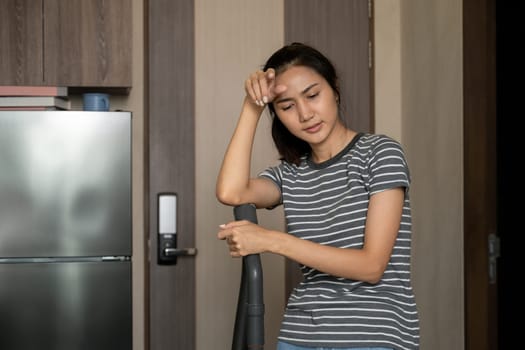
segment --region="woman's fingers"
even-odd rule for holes
[[[225,240],[228,246],[229,252],[232,257],[238,257],[242,256],[242,237],[243,235],[236,231],[236,227],[242,226],[248,224],[248,222],[244,220],[240,221],[235,221],[225,224],[220,225],[220,230],[217,235],[218,239]]]
[[[262,96],[263,92],[261,88],[261,76],[264,80],[264,73],[261,71],[256,71],[250,75],[246,82],[246,90],[256,105],[262,106]]]
[[[254,103],[258,104],[258,100],[260,96],[260,90],[258,87],[258,82],[257,73],[255,72],[256,73],[252,73],[245,83],[245,89],[247,93],[251,98]]]
[[[225,239],[228,246],[229,251],[231,256],[234,257],[239,257],[241,256],[240,251],[241,250],[240,245],[235,239],[233,236],[227,236]]]
[[[253,102],[259,106],[264,106],[265,104],[270,102],[273,97],[272,89],[273,89],[275,78],[275,73],[273,69],[269,69],[265,72],[259,70],[251,74],[249,78],[245,81],[245,87],[246,91],[253,101]]]
[[[265,230],[259,226],[247,220],[241,220],[237,221],[233,221],[225,224],[219,225],[220,230],[217,235],[218,239],[226,240],[231,256],[236,257],[245,256],[249,254],[259,253],[265,251],[265,242],[263,238]]]

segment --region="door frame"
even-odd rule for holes
[[[497,283],[489,283],[489,235],[497,233],[497,196],[496,103],[496,33],[495,0],[463,0],[463,49],[464,150],[464,240],[465,292],[465,350],[486,350],[498,348],[498,320]]]

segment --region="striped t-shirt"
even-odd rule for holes
[[[419,349],[419,320],[410,278],[411,235],[411,213],[408,191],[410,180],[409,172],[402,148],[398,142],[384,135],[358,134],[346,148],[330,160],[317,164],[305,157],[296,165],[285,162],[265,170],[259,175],[271,179],[280,188],[288,233],[321,244],[344,248],[362,249],[369,199],[373,194],[397,187],[405,187],[405,199],[400,227],[391,257],[381,280],[376,284],[336,277],[302,265],[303,280],[290,295],[278,339],[296,345],[314,347],[384,347],[398,349]]]

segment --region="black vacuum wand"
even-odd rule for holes
[[[264,345],[264,313],[263,290],[263,275],[261,262],[259,254],[252,254],[242,258],[242,272],[233,339],[232,350],[263,349]],[[234,207],[234,214],[235,220],[247,220],[253,223],[257,224],[256,207],[252,204],[246,204]]]

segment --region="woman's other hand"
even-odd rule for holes
[[[220,230],[217,235],[218,239],[225,240],[228,245],[231,257],[240,257],[252,254],[261,253],[267,251],[266,246],[268,242],[268,237],[264,234],[267,230],[247,220],[242,220],[240,221],[234,221],[227,224],[220,225]]]

